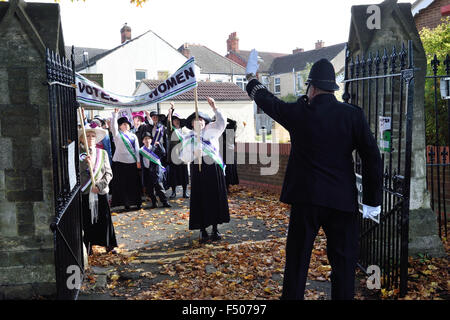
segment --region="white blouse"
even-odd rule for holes
[[[135,160],[126,147],[119,133],[118,125],[117,120],[117,114],[113,112],[112,115],[113,115],[111,123],[111,131],[113,135],[116,149],[113,157],[113,161],[117,162],[128,163],[133,163],[140,162],[139,149],[139,143],[138,139],[136,135],[130,131],[126,133],[129,138],[133,141],[134,140],[132,151],[134,151],[137,161]]]
[[[216,150],[219,155],[220,153],[220,146],[219,139],[224,131],[226,127],[226,122],[224,117],[220,111],[216,108],[215,112],[216,120],[207,124],[201,131],[201,135],[203,139],[209,141]],[[194,151],[193,144],[189,144],[181,150],[180,154],[180,158],[183,162],[188,163],[194,161]],[[196,132],[193,130],[189,130],[188,135]],[[202,150],[202,156],[207,155]]]

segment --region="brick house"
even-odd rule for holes
[[[229,36],[226,42],[227,46],[227,53],[225,57],[237,63],[246,68],[249,55],[251,51],[249,50],[239,50],[239,39],[236,32],[232,32]],[[261,82],[269,87],[270,78],[269,77],[270,68],[275,58],[281,57],[287,55],[286,53],[263,52],[258,50],[258,54],[261,59],[260,66],[258,70],[258,77]],[[262,127],[267,128],[267,133],[270,134],[273,122],[272,119],[265,114],[259,111],[255,103],[254,107],[255,117],[255,124],[256,132],[259,133]]]
[[[111,49],[75,48],[75,57],[76,71],[82,74],[87,74],[94,75],[101,79],[104,88],[117,94],[129,96],[133,94],[142,79],[165,79],[176,71],[187,60],[185,56],[165,40],[151,30],[132,38],[130,25],[125,24],[120,30],[120,44]],[[199,73],[199,68],[196,64],[194,72]],[[71,49],[66,47],[66,52],[69,54]]]
[[[441,23],[441,19],[446,16],[450,15],[450,0],[416,0],[412,5],[412,12],[418,31],[425,27],[432,29]]]

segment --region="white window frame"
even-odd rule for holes
[[[276,94],[280,94],[281,92],[281,78],[279,77],[274,77],[274,93]],[[279,83],[277,85],[277,81],[278,79]],[[277,89],[278,86],[278,91]]]
[[[235,80],[235,84],[239,86],[244,92],[246,88],[246,86],[248,83],[247,79],[244,77],[236,77]]]
[[[146,79],[147,79],[147,70],[143,69],[136,69],[135,72],[135,87],[137,88],[141,81],[141,80]],[[143,79],[139,79],[138,81],[137,77],[137,73],[139,72],[144,72],[144,77]]]

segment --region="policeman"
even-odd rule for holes
[[[261,84],[255,76],[259,66],[257,51],[252,49],[248,62],[246,74],[249,81],[246,88],[249,95],[263,111],[289,131],[291,139],[291,150],[281,194],[280,201],[291,204],[291,209],[286,248],[286,262],[285,266],[282,299],[304,299],[304,292],[313,244],[320,227],[325,231],[327,238],[327,254],[332,270],[331,278],[332,284],[331,296],[333,300],[354,299],[355,270],[358,257],[358,241],[359,237],[357,192],[352,151],[357,150],[362,162],[363,205],[364,217],[373,216],[379,214],[382,197],[382,160],[375,140],[371,132],[362,109],[358,107],[338,101],[333,92],[339,89],[335,80],[335,72],[331,63],[325,59],[319,60],[312,66],[307,83],[307,94],[301,97],[294,103],[286,103],[276,97]]]

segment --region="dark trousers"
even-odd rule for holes
[[[149,196],[154,204],[157,202],[156,196],[158,196],[161,202],[163,203],[167,202],[167,198],[164,192],[164,187],[162,182],[158,182],[158,183],[149,184],[144,187],[146,187],[146,191]]]
[[[150,197],[153,204],[156,204],[157,202],[156,196],[158,196],[161,202],[163,203],[167,202],[167,198],[165,194],[165,189],[163,185],[163,182],[159,174],[156,173],[147,168],[143,168],[143,183],[146,190],[147,195]]]
[[[359,226],[357,217],[357,213],[338,211],[338,210],[301,203],[292,205],[286,247],[286,261],[283,285],[282,299],[295,300],[303,300],[313,244],[321,226],[327,236],[327,254],[332,270],[331,277],[332,285],[331,296],[332,300],[354,300],[355,271],[358,255]]]

